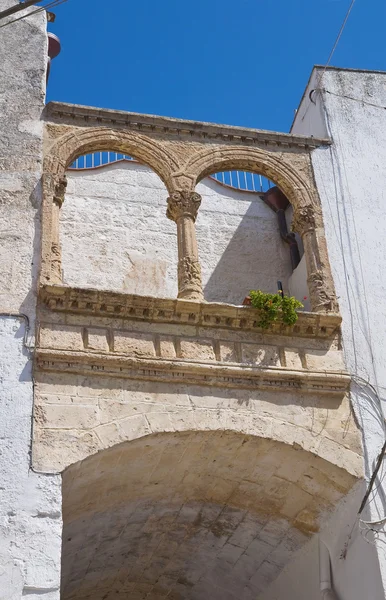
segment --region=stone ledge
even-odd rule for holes
[[[170,323],[188,325],[195,325],[235,330],[249,330],[266,334],[324,339],[331,338],[340,332],[341,316],[334,313],[316,313],[300,312],[298,322],[292,327],[277,322],[265,331],[258,326],[259,316],[259,311],[249,306],[236,306],[219,303],[209,303],[175,299],[168,299],[140,296],[108,291],[102,291],[91,289],[74,288],[58,285],[44,285],[39,290],[39,301],[50,310],[85,315],[105,316],[117,318],[126,318],[157,323]]]
[[[51,102],[46,105],[45,114],[46,121],[59,121],[66,124],[78,121],[78,125],[103,124],[111,126],[123,126],[127,129],[150,133],[177,136],[187,136],[191,139],[212,139],[230,142],[249,143],[260,142],[284,148],[288,147],[315,148],[332,144],[330,140],[325,138],[316,138],[299,135],[225,125],[192,121],[152,115],[142,114],[55,102]]]
[[[85,375],[102,375],[110,377],[121,377],[133,379],[233,388],[276,390],[337,396],[341,397],[349,390],[350,377],[347,373],[327,371],[321,372],[304,371],[270,367],[264,368],[234,365],[213,364],[173,360],[138,358],[81,351],[76,352],[38,348],[36,352],[35,370],[77,373]]]

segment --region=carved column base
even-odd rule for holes
[[[61,249],[59,244],[54,241],[51,245],[51,273],[50,282],[54,284],[56,283],[61,284],[62,282],[62,278],[61,255]]]
[[[179,288],[178,298],[193,300],[201,301],[203,298],[201,279],[201,270],[200,263],[196,260],[190,257],[185,257],[180,259],[178,265],[178,290]]]
[[[323,272],[321,270],[312,272],[307,279],[308,288],[312,302],[312,310],[315,312],[338,312],[339,310],[338,303],[334,293],[329,290],[329,287],[326,282]]]

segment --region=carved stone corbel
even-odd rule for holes
[[[200,300],[203,298],[201,277],[201,269],[198,257],[198,251],[195,227],[195,222],[201,201],[201,196],[195,192],[187,191],[177,191],[172,193],[168,199],[167,213],[167,217],[176,222],[177,226],[178,250],[178,297],[193,300]]]
[[[59,180],[55,187],[52,206],[52,228],[51,251],[51,279],[52,283],[61,283],[62,279],[60,233],[59,221],[60,219],[60,209],[63,203],[67,186],[67,179],[65,175],[59,179]]]

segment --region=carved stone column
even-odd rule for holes
[[[197,215],[198,209],[201,203],[201,196],[195,192],[183,191],[179,191],[171,194],[168,200],[167,217],[176,222],[177,226],[178,250],[178,297],[193,300],[202,300],[203,296],[201,277],[201,269],[198,257],[198,252],[195,227],[195,222]]]
[[[59,224],[60,214],[60,210],[63,203],[67,184],[66,176],[63,176],[59,181],[55,187],[55,191],[53,199],[52,210],[52,226],[51,249],[51,283],[62,283],[61,251],[60,238],[60,229]]]
[[[326,311],[333,312],[338,312],[338,305],[335,294],[333,282],[328,259],[327,248],[322,222],[321,214],[316,213],[313,206],[309,205],[298,209],[294,209],[294,215],[292,225],[292,229],[301,236],[303,243],[307,269],[307,282],[309,290],[312,310],[316,312],[322,312]]]

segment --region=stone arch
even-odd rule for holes
[[[57,180],[64,176],[66,169],[75,159],[83,154],[106,150],[119,152],[133,156],[151,168],[160,178],[169,192],[173,191],[171,184],[171,173],[178,168],[178,160],[172,152],[151,138],[140,134],[126,131],[112,130],[101,127],[82,130],[74,129],[54,142],[45,157],[43,170],[45,174],[52,174]]]
[[[207,597],[246,600],[259,595],[276,578],[295,552],[301,548],[318,529],[324,517],[354,484],[355,479],[342,470],[308,452],[271,440],[228,431],[181,432],[154,434],[120,444],[69,467],[63,474],[63,522],[62,600],[122,600],[128,596],[143,593],[150,600],[165,596],[194,600]]]
[[[41,283],[61,283],[61,256],[59,236],[59,209],[64,197],[66,187],[65,172],[69,165],[79,156],[96,151],[110,150],[132,155],[155,172],[164,184],[169,193],[172,189],[171,173],[178,167],[178,161],[172,152],[151,138],[137,133],[101,128],[73,129],[53,142],[44,158],[43,171],[43,204]]]
[[[329,262],[321,209],[314,181],[308,152],[287,155],[283,152],[274,152],[257,148],[242,148],[236,145],[202,150],[186,162],[184,172],[194,188],[196,184],[211,173],[229,170],[245,170],[261,174],[275,183],[287,197],[293,208],[292,229],[301,236],[304,246],[307,275],[307,282],[312,310],[316,312],[338,312],[339,309]],[[181,174],[175,174],[175,180],[177,186]]]
[[[300,173],[300,168],[304,169],[304,162],[299,162],[299,168],[295,168],[283,157],[283,153],[276,153],[256,148],[244,148],[237,146],[228,146],[215,149],[203,150],[189,159],[184,168],[184,172],[193,181],[193,187],[205,177],[215,172],[231,170],[244,170],[258,173],[273,181],[286,195],[294,208],[300,208],[308,206],[312,206],[314,210],[318,210],[318,204],[315,191],[307,180]]]

